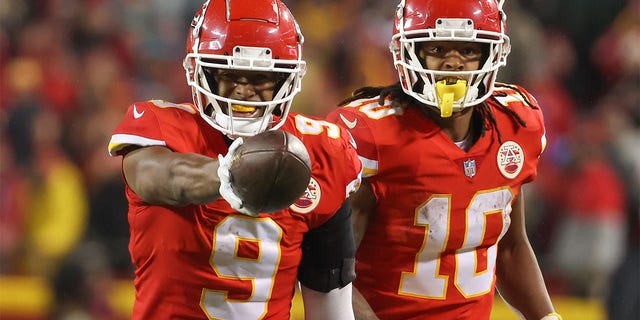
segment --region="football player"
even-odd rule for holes
[[[212,0],[204,3],[195,15],[189,31],[184,65],[188,85],[192,88],[194,103],[175,103],[159,100],[132,103],[113,133],[108,149],[111,156],[123,156],[123,173],[129,205],[128,218],[131,232],[129,250],[135,267],[135,300],[132,319],[288,319],[297,282],[301,282],[305,313],[308,319],[354,319],[351,303],[351,282],[354,278],[354,243],[349,211],[344,199],[359,186],[361,164],[347,131],[332,123],[290,112],[292,99],[299,92],[306,66],[302,56],[303,36],[293,16],[280,0]],[[284,130],[295,135],[305,144],[312,162],[312,176],[304,195],[284,211],[268,214],[250,211],[234,191],[233,181],[229,177],[228,165],[243,137],[251,136],[266,130]]]
[[[498,69],[504,66],[509,52],[509,39],[505,33],[505,14],[496,0],[405,0],[397,8],[390,47],[400,82],[386,87],[365,87],[357,90],[329,115],[329,119],[346,127],[355,139],[364,166],[362,186],[351,199],[356,240],[356,278],[353,291],[355,316],[370,319],[489,319],[496,290],[525,319],[559,319],[548,294],[537,262],[525,232],[524,201],[520,186],[535,179],[538,159],[545,147],[545,132],[542,112],[535,99],[520,86],[495,82]]]

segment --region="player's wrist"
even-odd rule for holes
[[[553,312],[548,314],[542,318],[540,319],[543,320],[563,320],[563,319],[560,314],[556,313],[557,312]]]
[[[243,144],[243,138],[238,138],[230,145],[228,152],[225,156],[218,155],[219,166],[217,172],[220,182],[219,193],[230,205],[234,209],[246,215],[257,217],[258,213],[245,207],[244,202],[235,192],[232,183],[232,177],[229,169],[236,151],[239,146]]]

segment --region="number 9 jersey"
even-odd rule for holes
[[[359,185],[361,165],[348,132],[334,124],[290,112],[280,130],[288,131],[302,140],[309,152],[312,164],[312,178],[306,191],[300,199],[285,210],[270,214],[261,214],[255,218],[246,216],[233,210],[223,198],[205,205],[189,205],[181,207],[147,204],[127,186],[126,195],[129,202],[128,220],[130,227],[130,254],[136,267],[134,283],[136,292],[132,319],[289,319],[289,315],[300,263],[306,249],[301,249],[305,235],[330,220],[351,192]],[[197,153],[213,158],[228,151],[225,136],[207,123],[192,104],[176,104],[158,100],[131,104],[124,118],[114,131],[109,146],[109,153],[114,156],[123,155],[134,148],[153,146],[163,146],[180,153]]]
[[[498,242],[510,226],[511,203],[518,195],[522,185],[536,178],[538,161],[545,144],[543,117],[536,101],[522,88],[499,86],[485,103],[495,118],[495,126],[484,116],[485,131],[467,152],[459,148],[440,127],[417,106],[397,107],[387,99],[383,105],[378,104],[379,98],[357,100],[332,112],[327,118],[349,129],[358,146],[358,153],[364,165],[363,177],[371,186],[378,204],[356,253],[356,287],[381,319],[489,319],[494,297],[496,259]],[[516,112],[527,127],[518,126],[510,112]]]

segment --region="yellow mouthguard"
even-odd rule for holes
[[[446,118],[452,115],[453,106],[453,102],[458,100],[463,97],[466,93],[466,87],[467,81],[463,80],[457,80],[455,84],[447,84],[447,80],[441,80],[436,83],[435,87],[437,95],[440,101],[439,105],[441,112],[441,117]]]
[[[241,112],[247,112],[245,113],[253,112],[257,109],[256,108],[255,106],[247,106],[241,105],[233,104],[231,105],[231,109],[232,111]]]

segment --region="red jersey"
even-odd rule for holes
[[[131,233],[129,248],[132,260],[136,267],[134,283],[136,293],[132,319],[288,319],[295,287],[303,237],[306,232],[322,224],[332,217],[360,180],[361,165],[348,133],[334,124],[298,114],[291,113],[281,129],[289,132],[301,139],[308,149],[312,164],[312,178],[305,194],[295,203],[283,211],[254,218],[235,212],[223,198],[206,205],[191,205],[182,207],[151,205],[144,202],[127,185],[126,194],[129,203],[128,219]],[[129,146],[164,146],[176,152],[201,154],[214,158],[229,151],[223,135],[208,124],[193,105],[154,100],[131,105],[122,121],[114,131],[109,146],[110,155],[123,155]]]
[[[489,319],[494,296],[497,243],[510,226],[511,204],[518,194],[522,184],[533,180],[537,174],[536,167],[545,144],[543,118],[537,103],[530,94],[499,86],[486,103],[495,117],[499,133],[485,118],[487,130],[467,152],[459,148],[440,127],[417,107],[403,108],[392,106],[389,100],[379,106],[378,98],[355,101],[332,112],[327,119],[348,127],[355,141],[364,166],[363,176],[370,181],[377,201],[376,210],[357,252],[355,287],[361,292],[381,319]],[[526,122],[526,127],[520,127],[493,99],[515,112]]]

